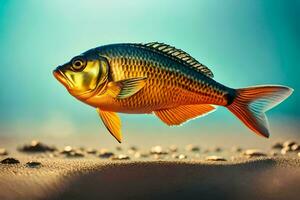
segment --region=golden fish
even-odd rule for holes
[[[66,87],[70,94],[79,100],[97,109],[100,117],[109,131],[117,140],[121,143],[121,122],[116,112],[129,113],[153,113],[168,125],[178,125],[190,119],[207,114],[215,110],[217,106],[225,106],[249,128],[260,136],[269,137],[268,122],[264,113],[284,100],[292,93],[293,89],[284,86],[274,85],[257,86],[239,89],[229,88],[213,80],[213,73],[204,65],[200,63],[184,51],[162,43],[153,42],[145,44],[113,44],[92,49],[74,58],[69,62],[59,67],[53,72],[55,77]]]

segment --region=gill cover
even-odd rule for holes
[[[93,93],[94,94],[98,95],[103,93],[106,88],[106,86],[108,82],[109,64],[106,58],[99,56],[98,61],[99,59],[99,74],[97,78],[97,84]]]
[[[88,60],[85,69],[81,72],[77,72],[83,74],[79,75],[81,74],[76,74],[73,76],[79,76],[77,77],[83,79],[79,81],[82,83],[81,84],[81,88],[76,91],[70,91],[73,95],[80,99],[84,100],[89,98],[95,95],[98,95],[103,93],[106,87],[108,80],[109,66],[108,62],[105,57],[98,56],[95,58],[87,58]]]

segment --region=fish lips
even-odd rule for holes
[[[67,78],[59,68],[58,68],[54,70],[53,69],[53,74],[56,79],[67,88],[68,88],[70,87],[68,82],[67,79]]]

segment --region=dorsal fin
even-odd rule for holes
[[[187,53],[182,50],[166,44],[157,42],[152,42],[150,43],[142,44],[142,46],[147,47],[157,52],[159,52],[169,56],[170,57],[185,64],[190,67],[197,70],[198,72],[202,73],[211,78],[213,78],[213,74],[211,70],[207,67],[199,62]]]

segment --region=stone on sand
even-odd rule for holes
[[[232,152],[241,152],[242,150],[242,148],[237,146],[233,146],[231,149]]]
[[[70,146],[65,146],[63,150],[60,152],[63,154],[68,154],[73,151],[75,150]]]
[[[134,154],[135,158],[145,158],[149,157],[149,154],[144,152],[137,152]]]
[[[131,146],[130,145],[129,150],[136,151],[139,149],[135,146]]]
[[[279,154],[277,152],[273,151],[271,151],[270,154],[272,156],[277,156]]]
[[[288,140],[283,143],[283,147],[290,147],[294,145],[295,143],[296,145],[296,142],[291,140]]]
[[[74,151],[69,152],[71,153],[66,154],[66,157],[71,158],[80,158],[85,156],[84,153],[78,150],[74,150]]]
[[[249,158],[255,157],[259,157],[266,156],[266,153],[265,153],[258,149],[249,149],[247,150],[242,154]]]
[[[86,148],[86,153],[91,154],[96,154],[97,152],[97,150],[93,148],[88,148],[87,150]]]
[[[36,161],[29,161],[31,162],[27,162],[26,165],[27,167],[32,168],[37,168],[41,167],[41,163]]]
[[[64,154],[65,154],[66,157],[71,158],[80,158],[85,156],[83,152],[84,151],[82,151],[78,149],[74,149],[73,147],[69,146],[65,146],[63,150],[59,153]]]
[[[114,153],[104,149],[100,151],[99,156],[101,158],[109,158],[115,155]]]
[[[113,155],[112,160],[128,160],[131,158],[127,155],[123,154],[119,154],[119,155],[114,156]]]
[[[4,148],[0,148],[0,156],[3,156],[8,155],[8,151]]]
[[[273,144],[272,147],[274,149],[282,149],[283,148],[283,144],[279,142],[277,142]]]
[[[121,146],[117,146],[116,149],[118,151],[122,151],[122,147]]]
[[[292,152],[292,150],[290,146],[285,146],[280,150],[282,151],[280,151],[282,155],[284,155],[288,153],[288,152]]]
[[[151,148],[150,153],[153,154],[163,155],[164,154],[168,154],[168,152],[163,150],[164,149],[160,146],[155,146]]]
[[[221,152],[222,150],[223,149],[219,147],[215,147],[214,150],[216,152]]]
[[[196,151],[200,151],[200,147],[192,144],[188,144],[185,148],[187,151],[191,151],[195,152]]]
[[[52,146],[49,146],[36,140],[32,140],[30,144],[26,144],[22,147],[18,149],[21,151],[26,152],[45,152],[49,151],[52,152],[56,150],[56,148]]]
[[[300,145],[296,144],[295,144],[291,146],[291,149],[294,151],[300,151]]]
[[[168,147],[171,152],[177,152],[178,151],[178,147],[176,145],[172,145]]]
[[[219,156],[208,156],[204,159],[207,161],[228,161],[224,158]]]
[[[4,158],[6,159],[1,160],[1,164],[19,164],[20,162],[20,161],[14,158],[10,157],[8,158]]]
[[[187,155],[181,154],[177,155],[179,154],[174,154],[173,153],[172,158],[183,160],[181,159],[186,159],[187,157]]]

